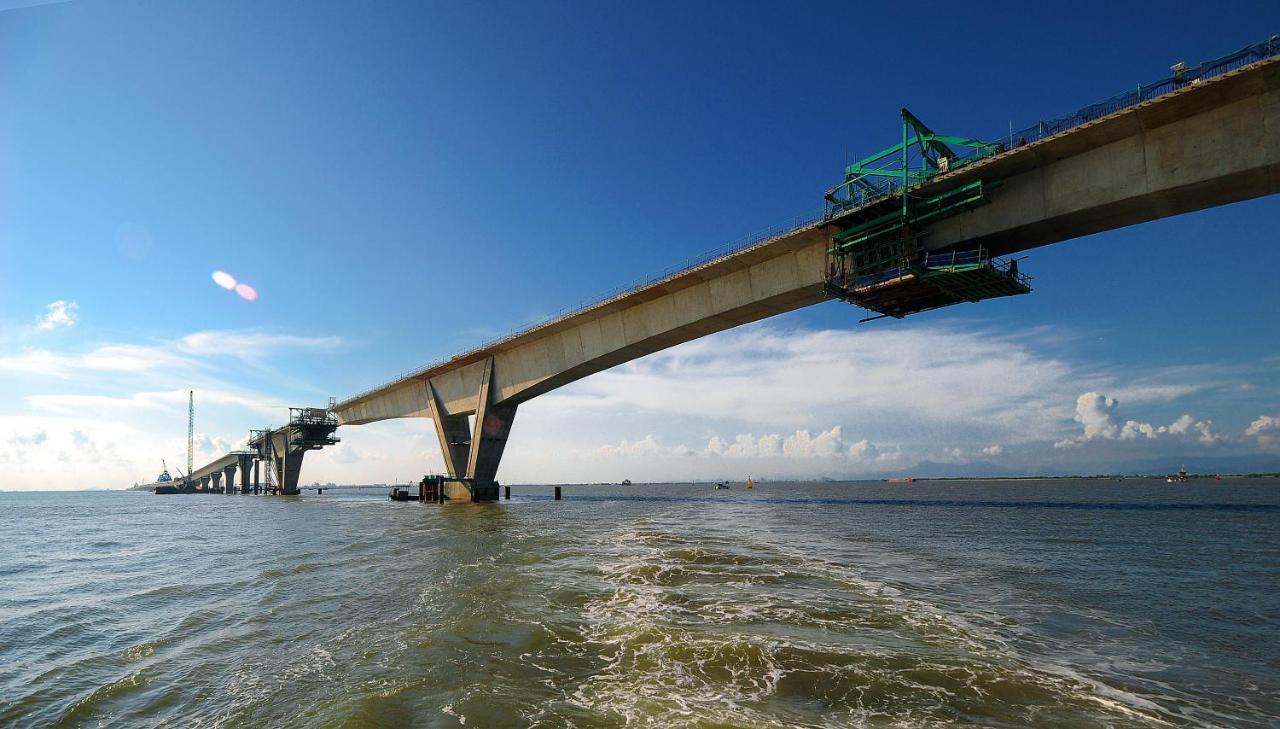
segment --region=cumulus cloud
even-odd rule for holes
[[[601,447],[598,452],[601,456],[619,456],[644,457],[670,455],[688,455],[692,453],[687,447],[681,446],[668,447],[661,444],[651,433],[637,441],[624,440],[619,445],[606,445]]]
[[[703,448],[695,449],[682,444],[666,446],[651,433],[638,440],[624,440],[619,443],[600,446],[594,453],[601,456],[697,456],[730,459],[767,459],[786,460],[827,459],[857,463],[874,463],[885,455],[878,446],[865,439],[846,445],[842,427],[838,425],[816,433],[803,429],[787,434],[768,433],[758,436],[752,433],[739,433],[727,439],[718,435],[711,436]]]
[[[994,457],[999,456],[1003,453],[1003,448],[1000,444],[996,444],[983,448],[982,451],[983,455]]]
[[[203,457],[212,456],[216,457],[227,453],[232,450],[231,443],[224,438],[212,436],[206,433],[196,433],[193,437],[193,446],[196,452]]]
[[[78,320],[78,305],[76,301],[57,300],[47,305],[45,313],[37,318],[37,328],[42,331],[50,331],[62,328],[68,328],[76,324]]]
[[[880,448],[865,438],[852,444],[848,448],[848,458],[855,463],[872,463],[886,455]]]
[[[178,438],[144,437],[128,423],[101,421],[93,419],[40,416],[0,416],[0,431],[13,433],[7,441],[11,448],[0,447],[0,463],[5,463],[2,485],[6,488],[83,488],[87,486],[123,486],[138,480],[143,472],[158,473],[160,458],[177,453]],[[87,470],[68,469],[67,464],[94,464],[95,468]]]
[[[1164,436],[1194,436],[1203,445],[1211,445],[1220,441],[1221,437],[1212,431],[1212,420],[1199,420],[1188,414],[1184,414],[1167,426],[1158,426],[1134,420],[1122,420],[1118,412],[1119,404],[1118,400],[1096,392],[1088,392],[1077,397],[1074,420],[1083,426],[1083,435],[1055,442],[1055,448],[1070,448],[1092,440],[1125,440],[1154,439]]]
[[[842,427],[837,425],[812,437],[808,430],[798,430],[783,441],[782,449],[784,456],[792,458],[829,457],[843,454],[845,448],[843,440]]]
[[[767,434],[757,438],[751,433],[737,434],[731,442],[727,443],[718,436],[712,436],[704,450],[705,454],[735,458],[766,457],[777,457],[783,455],[783,442],[782,437],[776,434]]]
[[[1261,446],[1268,447],[1280,445],[1280,416],[1267,416],[1263,415],[1251,422],[1244,432],[1245,437],[1255,437]]]
[[[15,433],[10,437],[9,442],[14,445],[22,446],[39,445],[44,443],[48,438],[47,432],[43,429],[39,429],[29,434]]]
[[[637,440],[625,440],[615,445],[605,445],[583,455],[602,465],[607,459],[622,457],[631,471],[643,468],[644,477],[667,478],[688,478],[725,473],[722,468],[764,475],[785,474],[789,477],[804,477],[819,473],[836,476],[864,473],[877,468],[893,468],[902,462],[902,454],[898,448],[887,449],[866,439],[846,444],[842,427],[838,425],[815,433],[801,428],[788,434],[768,433],[758,436],[752,433],[740,433],[728,438],[717,435],[711,436],[703,448],[697,449],[682,445],[667,445],[651,434]],[[675,471],[662,471],[663,466],[675,464]]]

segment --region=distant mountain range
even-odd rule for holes
[[[1104,470],[1108,474],[1162,475],[1174,473],[1183,465],[1189,473],[1200,474],[1280,473],[1280,456],[1264,454],[1233,456],[1208,456],[1190,457],[1174,464],[1167,458],[1151,459],[1110,466]],[[886,472],[872,478],[922,478],[1045,477],[1068,475],[1091,475],[1088,468],[1073,474],[1060,469],[1013,469],[987,461],[975,461],[964,463],[941,463],[930,461],[922,461],[913,467],[894,472]]]

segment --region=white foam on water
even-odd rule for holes
[[[997,628],[999,616],[979,616],[988,626],[860,574],[856,569],[775,544],[746,546],[758,559],[723,552],[707,541],[690,542],[648,526],[618,530],[602,543],[599,573],[608,589],[585,606],[584,640],[597,645],[605,667],[573,688],[567,700],[576,706],[620,718],[629,725],[688,726],[714,721],[737,726],[776,726],[789,696],[779,696],[779,686],[791,674],[811,682],[800,699],[823,706],[816,726],[872,723],[907,726],[950,725],[965,705],[1005,704],[1006,721],[1028,721],[1041,708],[1062,709],[1105,724],[1118,720],[1160,725],[1175,715],[1154,701],[1083,675],[1078,671],[1023,654]],[[742,574],[752,570],[776,580],[793,580],[799,587],[759,590]],[[992,695],[993,688],[1008,693],[1010,685],[1029,698]]]
[[[976,623],[961,614],[944,610],[918,598],[906,598],[900,590],[884,590],[880,583],[855,574],[846,566],[825,560],[818,560],[802,552],[788,551],[792,556],[812,563],[835,578],[864,589],[869,589],[893,604],[895,609],[915,631],[924,634],[936,633],[947,641],[953,641],[978,658],[1009,666],[1019,678],[1041,684],[1064,695],[1084,699],[1124,717],[1167,726],[1178,714],[1151,700],[1134,693],[1116,688],[1067,666],[1023,655],[1010,641],[989,627]],[[1003,623],[998,615],[987,615],[988,624]],[[1013,632],[1024,633],[1015,625]]]

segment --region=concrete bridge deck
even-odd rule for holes
[[[999,179],[1002,183],[990,204],[937,223],[923,239],[929,251],[979,244],[996,254],[1007,254],[1147,221],[1280,192],[1280,58],[1274,57],[1181,88],[938,176],[910,192],[924,196],[976,179]],[[420,417],[433,419],[450,476],[474,483],[492,483],[518,404],[610,367],[696,338],[824,301],[825,256],[832,234],[855,209],[795,229],[414,372],[334,405],[339,425],[358,425],[393,418]]]

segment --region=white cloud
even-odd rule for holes
[[[617,367],[521,406],[546,417],[559,418],[623,412],[682,418],[714,418],[746,424],[758,421],[799,430],[834,421],[860,432],[873,428],[894,438],[922,435],[921,430],[962,428],[976,434],[986,432],[1023,441],[1058,436],[1060,419],[1071,417],[1057,396],[1079,386],[1080,375],[1064,362],[1034,354],[1024,342],[999,333],[938,328],[782,332],[758,325],[697,340]]]
[[[37,328],[42,331],[50,331],[61,328],[68,328],[76,324],[78,317],[78,305],[76,301],[57,300],[47,305],[45,313],[37,318]]]
[[[1244,432],[1244,437],[1255,437],[1259,445],[1268,448],[1280,445],[1280,417],[1267,416],[1263,415],[1251,422]]]
[[[85,373],[118,374],[141,374],[162,370],[188,370],[193,366],[190,361],[163,347],[112,344],[100,346],[85,353],[57,353],[41,349],[29,349],[17,354],[0,357],[0,372],[66,378]]]
[[[1135,384],[1123,387],[1113,388],[1110,393],[1118,400],[1131,404],[1135,403],[1158,402],[1175,400],[1201,391],[1209,387],[1208,383],[1195,384],[1185,383],[1175,384]]]
[[[1260,416],[1251,422],[1245,431],[1245,436],[1257,436],[1272,431],[1280,431],[1280,417],[1264,416]]]
[[[1175,435],[1196,435],[1202,444],[1212,444],[1221,439],[1212,432],[1212,421],[1195,420],[1191,415],[1183,414],[1168,427],[1168,432]]]
[[[199,332],[183,337],[173,345],[104,344],[82,353],[62,353],[36,348],[0,357],[0,372],[66,378],[88,373],[111,374],[141,374],[161,371],[186,375],[202,367],[204,358],[210,355],[224,355],[245,360],[262,359],[288,351],[332,351],[341,347],[344,341],[337,336],[308,337],[233,330]]]
[[[0,431],[0,489],[82,488],[86,486],[119,487],[155,477],[161,457],[185,462],[188,390],[196,391],[197,421],[203,432],[197,439],[196,460],[205,462],[226,452],[251,429],[282,423],[287,414],[286,405],[314,404],[318,397],[315,390],[293,376],[282,376],[263,367],[245,367],[241,361],[220,362],[197,353],[207,337],[156,344],[108,343],[67,351],[42,348],[0,351],[0,421],[27,424]],[[264,346],[268,355],[309,347],[316,350],[336,345],[338,338],[283,338],[273,342],[268,334],[254,333],[254,338],[234,343]],[[245,383],[257,380],[267,393],[245,389]],[[39,427],[44,429],[45,443],[34,440]],[[95,466],[87,471],[75,468],[77,463]]]
[[[665,450],[651,450],[649,472],[678,480],[692,474],[714,475],[713,461],[670,459],[671,443],[688,444],[694,452],[720,456],[720,468],[756,468],[751,459],[779,464],[778,473],[811,478],[839,472],[887,472],[891,461],[901,470],[920,460],[962,461],[998,458],[1009,469],[1076,468],[1081,459],[1053,453],[1052,444],[1065,449],[1091,442],[1126,444],[1149,443],[1152,454],[1198,438],[1207,446],[1221,441],[1209,419],[1159,426],[1122,417],[1119,403],[1160,406],[1188,397],[1221,408],[1227,405],[1216,393],[1232,393],[1258,374],[1248,368],[1208,364],[1124,368],[1063,359],[1050,353],[1065,351],[1063,337],[1044,327],[1031,332],[984,329],[947,321],[932,326],[855,328],[851,330],[787,331],[772,323],[747,326],[687,343],[619,366],[521,405],[520,417],[502,469],[505,477],[542,481],[590,480],[615,468],[622,441],[630,448],[653,448],[640,442],[651,435]],[[878,455],[853,457],[852,432],[873,444],[892,443]],[[573,448],[566,443],[585,443],[595,461],[563,456]],[[782,446],[792,458],[764,459],[761,452]],[[1088,459],[1113,458],[1118,451],[1093,448]],[[628,476],[640,471],[633,459],[624,464]],[[1079,409],[1082,390],[1091,398]],[[845,457],[814,456],[840,451]]]
[[[841,455],[845,450],[841,426],[837,425],[814,436],[807,430],[798,430],[783,441],[782,451],[785,456],[795,458],[827,457]]]
[[[863,439],[850,445],[848,449],[848,456],[851,461],[855,463],[872,463],[887,455],[881,452],[880,448],[873,444],[868,439]]]
[[[52,414],[75,416],[92,416],[106,418],[135,416],[144,411],[161,412],[174,412],[185,411],[188,405],[188,389],[137,392],[124,396],[86,395],[31,395],[25,399],[36,410]],[[199,407],[216,406],[229,406],[249,410],[267,417],[283,418],[284,409],[271,403],[264,397],[205,387],[199,390],[197,397]]]
[[[243,359],[258,359],[277,354],[284,350],[331,351],[339,349],[345,343],[341,337],[333,336],[312,337],[264,332],[256,330],[212,330],[192,333],[182,337],[176,348],[187,354],[228,356]]]
[[[623,440],[619,445],[606,445],[601,447],[598,452],[603,456],[645,457],[667,455],[688,455],[692,452],[682,446],[672,447],[663,446],[652,434],[648,434],[641,439],[636,441]]]
[[[1212,431],[1212,421],[1196,419],[1188,414],[1184,414],[1167,426],[1154,426],[1148,423],[1131,420],[1122,421],[1118,414],[1119,401],[1096,392],[1087,392],[1077,398],[1074,420],[1083,426],[1083,435],[1055,442],[1055,448],[1069,448],[1093,440],[1126,440],[1155,439],[1162,436],[1196,436],[1199,442],[1205,445],[1211,445],[1220,441],[1221,437]]]
[[[160,458],[167,457],[172,463],[179,452],[185,452],[185,438],[166,438],[144,433],[127,422],[64,417],[0,415],[0,434],[10,433],[0,450],[0,489],[49,489],[123,486],[139,480],[146,480],[160,471]]]
[[[576,480],[594,480],[603,474],[647,480],[673,480],[742,477],[746,474],[774,478],[807,478],[815,476],[850,477],[904,466],[902,454],[898,448],[887,449],[866,439],[845,445],[842,426],[834,426],[816,433],[802,429],[787,434],[769,433],[758,436],[752,433],[740,433],[730,437],[711,436],[703,448],[692,448],[684,444],[668,445],[650,433],[637,440],[625,440],[588,450],[564,448],[556,452],[557,464],[571,473],[588,474],[576,476]],[[526,468],[535,447],[518,439],[507,446],[514,468]],[[543,480],[575,480],[573,474]]]
[[[1118,403],[1115,399],[1106,397],[1097,393],[1092,392],[1083,394],[1078,397],[1076,407],[1075,420],[1084,426],[1084,436],[1086,440],[1096,438],[1116,438],[1120,432],[1120,427],[1115,414]]]
[[[726,444],[719,436],[712,436],[703,452],[712,455],[734,458],[777,457],[784,455],[782,436],[775,434],[767,434],[757,438],[751,433],[737,434],[731,443]]]
[[[47,432],[42,428],[28,435],[20,433],[13,433],[9,439],[10,444],[21,446],[26,446],[39,445],[45,442],[48,438]]]

